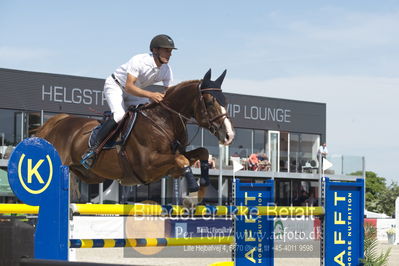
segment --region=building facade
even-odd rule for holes
[[[326,104],[320,103],[225,93],[228,103],[227,110],[237,133],[234,141],[229,147],[220,147],[216,138],[208,131],[193,124],[188,125],[188,134],[190,142],[187,150],[202,146],[207,148],[212,156],[215,168],[211,170],[212,186],[218,190],[218,177],[222,172],[226,182],[231,182],[231,156],[239,157],[245,169],[236,174],[242,178],[259,180],[271,178],[276,179],[276,199],[286,204],[293,203],[295,198],[303,191],[317,194],[319,161],[317,157],[320,144],[326,140]],[[104,80],[93,78],[5,69],[0,69],[0,167],[6,168],[8,157],[13,147],[23,139],[32,135],[34,130],[55,114],[64,113],[96,118],[101,118],[102,114],[108,107],[102,92]],[[174,195],[173,188],[174,182],[169,180],[138,188],[119,189],[117,199],[124,201],[135,201],[152,200],[160,202],[162,194],[164,203],[168,203]],[[248,159],[251,154],[266,155],[269,163],[266,169],[253,169],[248,166]],[[85,197],[84,201],[89,201],[96,197],[99,188],[81,184]],[[229,198],[229,192],[224,190],[225,200]],[[199,174],[199,169],[194,169],[194,173]],[[155,85],[152,89],[160,89]]]

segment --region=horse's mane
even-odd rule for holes
[[[201,80],[190,80],[188,81],[184,81],[178,84],[167,88],[166,93],[167,94],[168,94],[176,90],[177,89],[179,89],[183,87],[186,87],[192,84],[193,83],[197,83]]]
[[[176,91],[194,84],[200,82],[200,80],[191,80],[187,81],[184,81],[178,84],[167,88],[164,92],[165,92],[165,96],[164,100],[168,98],[168,96],[172,94],[172,93]],[[159,103],[152,102],[153,103],[149,103],[145,108],[152,108],[159,105],[157,104]]]

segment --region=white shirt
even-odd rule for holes
[[[147,54],[141,54],[134,56],[126,63],[117,68],[114,74],[117,80],[125,87],[127,78],[127,74],[131,74],[133,76],[137,78],[135,85],[140,88],[145,89],[145,87],[149,86],[162,81],[163,85],[167,87],[169,86],[173,79],[172,71],[168,64],[163,64],[159,67],[157,67],[152,54],[145,53]],[[149,102],[149,98],[135,96],[125,92],[123,98],[126,106],[133,105],[143,104]]]
[[[327,147],[321,146],[319,148],[319,152],[320,154],[324,153],[328,154],[328,152]]]

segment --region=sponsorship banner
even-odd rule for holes
[[[256,207],[266,206],[274,204],[274,180],[269,180],[265,183],[242,183],[237,178],[235,188],[235,205],[239,207],[243,206],[248,207],[248,211],[247,215],[235,215],[235,252],[234,257],[235,265],[273,265],[274,257],[274,252],[273,247],[274,243],[273,236],[273,216],[265,216],[257,215]]]
[[[363,258],[364,236],[363,226],[364,220],[364,180],[358,179],[357,182],[334,182],[326,179],[326,191],[325,234],[325,265],[359,265],[359,258]]]

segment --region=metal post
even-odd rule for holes
[[[222,205],[223,193],[223,153],[224,147],[223,145],[219,145],[219,169],[218,186],[218,205],[220,206]],[[225,159],[228,160],[228,158]]]
[[[99,203],[102,204],[103,204],[103,183],[100,183],[99,186]]]
[[[2,137],[2,146],[4,146],[5,133],[4,132],[0,133],[0,134]]]
[[[344,175],[344,157],[345,156],[341,155],[341,175]]]
[[[173,190],[174,200],[173,204],[178,205],[180,205],[180,180],[182,179],[178,178],[174,178],[173,181]]]
[[[166,205],[166,177],[163,177],[161,181],[161,203],[162,205]]]
[[[41,127],[44,123],[44,110],[41,110]]]
[[[362,160],[362,171],[364,180],[364,184],[366,184],[366,171],[365,162],[365,158],[363,155]],[[364,211],[366,211],[366,200],[364,200]],[[399,219],[397,217],[399,216],[396,216],[396,220],[399,221]],[[365,194],[365,191],[364,192]]]

